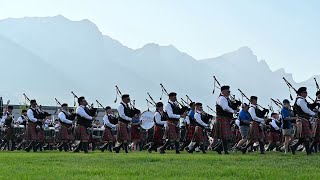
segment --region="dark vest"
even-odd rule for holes
[[[111,124],[116,125],[118,122],[118,118],[114,116],[108,115],[107,115],[109,120]]]
[[[271,119],[270,126],[270,131],[273,132],[279,132],[279,130],[274,129],[272,125],[271,124],[272,120]],[[279,128],[280,126],[280,124],[277,120],[276,123]]]
[[[21,117],[23,121],[21,124],[22,125],[26,126],[26,122],[27,122],[25,117],[23,116],[21,116]]]
[[[129,107],[123,103],[121,103],[124,108],[124,114],[127,116],[131,118],[134,116],[133,110]],[[129,123],[127,120],[123,119],[122,119],[120,116],[119,121],[126,123]]]
[[[294,107],[294,111],[295,115],[299,115],[297,116],[302,117],[308,119],[311,117],[311,116],[303,111],[301,107],[297,105],[297,101],[298,99],[302,99],[303,98],[300,97],[296,98],[296,100],[293,109]],[[307,101],[304,99],[304,100],[307,104],[308,105]]]
[[[4,122],[5,125],[10,127],[13,121],[13,117],[11,116],[10,115],[8,112],[6,113],[7,117],[5,120],[5,124]]]
[[[168,116],[166,112],[165,111],[162,115],[159,111],[157,111],[161,116],[161,121],[166,121],[168,118]],[[155,118],[154,119],[155,125],[157,126],[164,127],[164,125],[161,125],[156,123]]]
[[[77,122],[79,125],[87,127],[87,128],[92,126],[92,120],[91,120],[84,118],[77,114]],[[88,115],[90,115],[90,112],[88,108],[85,107],[83,108]]]
[[[171,106],[173,114],[180,115],[181,110],[179,106],[176,105],[169,102],[169,103]],[[180,121],[179,120],[179,119],[169,118],[172,120]]]
[[[71,114],[69,114],[63,111],[61,112],[65,115],[66,119],[71,120],[75,120],[72,118],[76,118]],[[59,122],[64,125],[69,126],[72,124],[68,124],[64,122],[59,119]]]
[[[216,115],[218,116],[230,118],[233,118],[233,113],[228,112],[223,110],[223,109],[220,105],[216,104]],[[228,106],[231,107],[232,105],[231,101],[227,98],[228,102]],[[222,96],[221,94],[220,96]]]
[[[30,109],[32,110],[34,118],[38,119],[36,120],[44,119],[43,114],[40,112],[31,108]],[[42,125],[42,122],[38,121],[36,122],[34,122],[38,125]],[[29,121],[30,123],[35,123],[33,122],[30,120]]]

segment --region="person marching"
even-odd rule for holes
[[[222,150],[223,150],[225,154],[229,154],[228,151],[228,141],[232,139],[233,135],[231,128],[230,123],[233,117],[233,114],[237,114],[237,110],[231,109],[232,103],[229,98],[230,94],[230,87],[228,86],[222,86],[221,88],[221,92],[217,100],[216,105],[216,114],[217,116],[214,125],[214,129],[213,133],[214,138],[219,139],[223,142],[218,146],[215,149],[220,155]]]
[[[92,122],[96,119],[95,115],[92,114],[87,106],[88,104],[84,97],[83,96],[78,98],[78,103],[79,105],[76,110],[77,118],[77,122],[78,126],[76,127],[76,131],[80,140],[80,142],[78,146],[74,151],[75,152],[79,152],[81,147],[81,145],[84,152],[84,153],[88,153],[88,147],[90,136],[89,131],[88,133],[88,128],[92,127]]]
[[[293,138],[294,133],[292,123],[296,121],[297,119],[297,117],[294,117],[294,114],[291,108],[291,106],[289,100],[285,99],[284,101],[283,99],[283,106],[281,110],[282,124],[282,133],[284,137],[284,143],[285,153],[288,153],[289,149],[289,144],[290,142]]]
[[[193,153],[196,147],[200,146],[201,151],[204,153],[206,153],[204,145],[204,140],[203,129],[205,128],[209,128],[209,124],[205,123],[203,120],[203,108],[201,103],[196,103],[195,106],[195,111],[194,118],[196,122],[196,125],[194,133],[194,137],[192,138],[192,142],[195,142],[194,146],[187,152],[192,153]]]
[[[101,151],[104,152],[104,150],[108,149],[111,153],[112,152],[113,146],[116,140],[113,134],[112,135],[112,130],[117,128],[116,124],[111,123],[114,122],[115,122],[116,117],[113,114],[112,110],[110,106],[107,106],[105,109],[105,114],[103,118],[104,127],[105,127],[103,139],[104,141],[104,143],[100,148]]]
[[[300,87],[297,92],[298,95],[295,102],[294,106],[294,110],[296,114],[299,118],[296,122],[297,130],[297,134],[298,142],[290,147],[293,155],[295,152],[298,146],[303,143],[305,147],[307,155],[311,155],[310,144],[310,139],[312,134],[310,126],[309,120],[317,116],[317,114],[311,110],[309,109],[308,104],[309,104],[306,100],[307,95],[308,95],[306,87]]]
[[[172,143],[176,144],[175,145],[176,154],[180,154],[179,148],[180,130],[177,129],[180,118],[186,118],[186,114],[185,112],[181,114],[179,105],[177,103],[177,94],[174,92],[172,92],[168,94],[169,98],[169,100],[165,107],[165,112],[166,112],[168,116],[167,123],[168,126],[166,132],[166,141],[164,145],[159,148],[161,154],[164,154],[167,147],[169,145]]]
[[[249,105],[245,103],[244,103],[240,112],[239,113],[239,117],[238,115],[239,120],[240,132],[242,138],[238,143],[236,146],[236,150],[241,150],[242,146],[248,141],[249,134],[250,124],[252,121],[252,119],[250,113],[248,112],[249,108]]]
[[[243,148],[242,149],[242,153],[245,154],[247,150],[247,148],[254,144],[255,142],[259,142],[260,152],[260,154],[265,154],[264,143],[264,130],[263,132],[261,125],[262,127],[265,123],[265,119],[263,117],[266,113],[266,111],[262,111],[257,107],[257,103],[258,97],[254,96],[251,96],[250,99],[251,104],[249,110],[250,115],[252,119],[249,132],[249,141],[245,147]]]
[[[278,119],[279,119],[279,115],[276,113],[272,113],[271,116],[270,128],[270,132],[268,132],[269,138],[269,144],[267,150],[268,151],[272,151],[275,147],[277,151],[280,151],[279,144],[280,146],[280,129],[278,125],[279,124]]]
[[[158,147],[163,145],[164,130],[167,126],[167,121],[166,123],[167,118],[167,114],[164,112],[163,108],[163,104],[162,102],[158,102],[156,105],[156,111],[154,115],[154,119],[155,121],[153,138],[152,142],[149,148],[148,147],[148,152],[152,153],[152,150],[157,151],[157,149]]]
[[[75,121],[75,116],[69,112],[68,104],[67,103],[63,103],[61,106],[62,109],[61,112],[59,112],[58,116],[61,127],[60,128],[60,137],[61,143],[58,147],[58,148],[61,152],[63,148],[66,153],[70,148],[69,147],[69,142],[73,139],[72,132],[72,126],[74,119]]]
[[[5,135],[2,142],[0,146],[0,148],[6,145],[7,143],[8,150],[13,151],[14,151],[15,147],[15,138],[13,130],[14,118],[13,113],[12,115],[13,110],[13,106],[9,105],[1,121],[4,125],[5,129]],[[9,143],[10,141],[12,142],[11,147],[9,147]]]
[[[195,103],[193,102],[191,102],[189,106],[190,106],[190,110],[187,117],[185,119],[187,126],[187,134],[185,140],[185,141],[181,147],[180,146],[180,151],[182,151],[186,148],[188,151],[189,149],[185,147],[187,147],[191,142],[193,138],[195,130],[196,125],[195,114]]]
[[[125,151],[125,153],[128,153],[128,144],[130,139],[129,138],[128,125],[136,115],[130,107],[129,104],[131,102],[130,97],[128,94],[124,94],[123,96],[122,94],[122,101],[120,104],[118,108],[119,118],[120,116],[119,121],[117,127],[117,142],[114,148],[114,151],[115,149],[116,153],[119,153],[120,149],[121,144],[122,145]]]
[[[23,125],[26,129],[27,123],[27,110],[23,109],[25,110],[22,110],[21,116],[17,119],[16,123],[20,125]]]

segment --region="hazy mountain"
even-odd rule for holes
[[[71,21],[62,16],[54,16],[56,17],[11,19],[0,20],[0,45],[1,51],[0,58],[3,62],[2,66],[6,74],[12,74],[9,78],[5,78],[5,84],[11,84],[1,89],[1,95],[8,96],[14,100],[24,92],[28,92],[40,98],[43,103],[54,104],[53,97],[54,96],[70,103],[72,102],[71,89],[80,95],[86,95],[91,102],[98,98],[103,104],[113,105],[115,95],[114,85],[118,85],[123,93],[130,93],[137,102],[138,107],[146,107],[147,92],[151,93],[157,102],[161,94],[160,83],[164,84],[168,91],[176,91],[180,97],[185,98],[186,93],[195,101],[201,101],[213,107],[219,90],[216,90],[216,94],[212,96],[213,82],[213,75],[217,76],[221,83],[231,85],[233,93],[240,97],[237,88],[242,89],[248,96],[257,94],[264,105],[270,104],[270,97],[282,99],[289,98],[288,89],[281,77],[285,77],[296,87],[303,85],[309,86],[312,95],[315,91],[315,86],[313,78],[298,84],[293,81],[292,75],[287,73],[282,69],[272,72],[266,62],[257,58],[249,47],[242,47],[233,52],[227,53],[215,58],[197,60],[187,54],[180,51],[172,45],[162,46],[152,43],[146,45],[138,49],[131,49],[108,36],[101,33],[95,24],[88,20],[76,21]]]

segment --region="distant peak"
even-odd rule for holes
[[[245,54],[253,54],[252,48],[251,50],[249,47],[245,46],[242,47],[240,47],[237,51],[242,53]]]

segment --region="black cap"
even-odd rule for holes
[[[277,113],[273,113],[275,112],[271,113],[271,116],[276,115],[277,115]]]
[[[66,103],[64,103],[60,106],[63,107],[67,107],[69,105]]]
[[[198,102],[194,104],[196,105],[194,106],[202,106],[202,103]]]
[[[24,109],[23,111],[22,109],[22,113],[26,113],[28,111]]]
[[[320,90],[316,92],[316,96],[318,96],[320,94]]]
[[[250,101],[255,100],[259,99],[258,98],[257,96],[251,96],[250,99]]]
[[[30,102],[31,104],[36,103],[36,100],[32,99],[34,100],[30,100]]]
[[[14,106],[10,105],[9,104],[8,109],[12,109],[11,110],[14,108],[12,107]]]
[[[290,101],[288,99],[284,99],[283,102],[283,104],[290,104]]]
[[[122,99],[129,98],[129,94],[124,94],[123,96],[122,94]]]
[[[168,96],[170,97],[177,96],[177,93],[173,92],[171,92],[171,94],[170,92]]]
[[[105,107],[105,111],[109,110],[110,109],[112,108],[110,106],[106,106],[108,107]]]
[[[230,89],[230,86],[225,86],[227,85],[221,87],[221,91],[228,90]]]
[[[192,102],[188,105],[191,107],[195,105],[195,102]]]
[[[297,91],[298,96],[299,95],[303,92],[306,92],[307,90],[307,88],[305,87],[300,87]]]
[[[163,103],[162,102],[158,102],[157,104],[156,102],[156,107],[158,108],[163,107]]]

